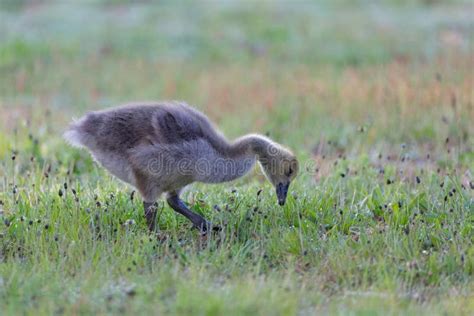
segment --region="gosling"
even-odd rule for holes
[[[258,160],[264,175],[275,188],[279,205],[284,205],[290,183],[298,174],[298,161],[291,151],[266,137],[256,134],[249,134],[230,142],[217,130],[205,115],[184,103],[178,102],[162,102],[156,103],[127,104],[119,107],[89,113],[80,119],[73,122],[63,136],[70,145],[81,148],[85,147],[96,161],[117,178],[135,187],[142,197],[145,217],[149,231],[155,231],[156,221],[156,211],[155,202],[164,192],[170,207],[190,220],[194,226],[203,234],[218,229],[199,215],[191,211],[180,198],[180,193],[184,187],[194,182],[211,183],[218,183],[231,181],[247,174]]]

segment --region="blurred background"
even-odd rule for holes
[[[330,144],[326,151],[335,155],[388,151],[408,142],[421,158],[429,151],[438,152],[442,161],[447,154],[444,147],[447,140],[457,148],[455,161],[472,161],[472,138],[474,59],[473,45],[474,33],[473,2],[460,0],[316,1],[182,1],[52,1],[0,0],[0,156],[5,157],[14,151],[30,146],[19,135],[35,140],[38,155],[62,154],[59,150],[64,144],[59,136],[72,116],[81,116],[87,111],[139,100],[183,100],[206,112],[230,138],[252,131],[264,133],[293,148],[301,155],[317,157]]]

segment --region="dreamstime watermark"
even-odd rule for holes
[[[200,178],[209,177],[238,177],[244,175],[252,169],[256,163],[260,163],[263,168],[256,168],[258,174],[262,174],[262,169],[271,174],[287,174],[289,170],[296,171],[294,162],[286,159],[277,159],[275,155],[265,159],[259,159],[247,157],[239,158],[216,157],[211,159],[204,157],[197,158],[185,157],[177,158],[173,159],[165,156],[157,156],[148,160],[147,165],[147,172],[154,176],[173,174],[185,176],[192,176]],[[316,161],[309,159],[303,163],[299,162],[298,172],[313,175],[317,174]]]

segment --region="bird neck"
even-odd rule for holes
[[[251,170],[255,164],[256,160],[260,160],[270,148],[273,143],[268,139],[259,135],[246,135],[230,143],[226,141],[219,142],[219,150],[217,150],[218,154],[210,159],[206,160],[209,162],[209,167],[208,171],[197,176],[195,180],[208,183],[220,183],[234,180],[243,176]]]
[[[231,157],[241,158],[241,157],[261,159],[263,157],[267,157],[269,152],[273,146],[273,142],[269,139],[261,135],[255,134],[250,134],[239,138],[229,145],[229,152]]]

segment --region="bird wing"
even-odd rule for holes
[[[152,123],[155,129],[155,134],[157,137],[156,143],[176,144],[187,143],[199,140],[207,140],[214,132],[213,128],[207,119],[199,112],[190,107],[185,104],[175,103],[170,104],[166,104],[156,109],[153,116]]]

